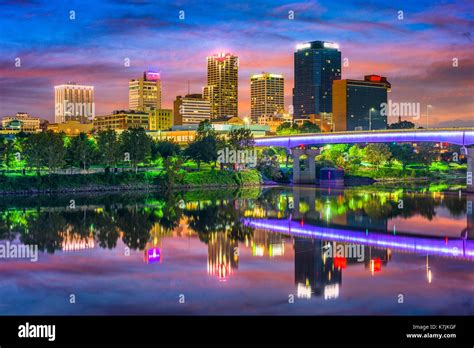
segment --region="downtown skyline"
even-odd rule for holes
[[[187,95],[188,79],[191,93],[201,93],[206,83],[206,57],[219,51],[230,52],[239,57],[239,117],[250,117],[250,75],[264,71],[283,75],[285,79],[285,110],[292,104],[293,72],[293,53],[298,43],[316,40],[334,41],[339,44],[343,59],[349,58],[349,66],[342,66],[342,78],[362,79],[364,75],[373,74],[387,76],[393,87],[388,99],[397,102],[415,102],[433,105],[430,115],[430,126],[459,126],[474,125],[473,104],[473,82],[474,61],[469,54],[473,47],[470,31],[469,4],[423,3],[389,5],[376,1],[360,7],[344,2],[340,4],[263,2],[257,5],[252,3],[192,5],[191,1],[172,6],[161,2],[133,1],[126,2],[102,1],[89,8],[78,2],[60,5],[31,0],[27,1],[8,1],[2,6],[6,15],[2,19],[1,35],[5,38],[0,61],[0,117],[22,111],[52,121],[54,113],[54,86],[71,81],[95,87],[96,115],[103,115],[117,109],[128,109],[128,81],[148,70],[156,70],[161,73],[163,93],[163,108],[171,108],[176,95]],[[397,10],[404,10],[404,20],[397,20]],[[459,67],[452,67],[452,58],[458,58]],[[15,60],[19,56],[22,67],[15,67]],[[416,123],[423,126],[425,121],[423,115]],[[75,20],[69,20],[71,10],[75,11]],[[126,58],[130,58],[130,67],[123,66]],[[288,19],[289,11],[294,11],[294,20]],[[28,25],[17,26],[20,21],[28,21]],[[180,11],[184,11],[184,20],[179,19]]]

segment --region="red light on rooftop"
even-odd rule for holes
[[[219,52],[212,55],[211,54],[211,58],[219,61],[223,61],[227,58],[231,57],[232,55],[231,53]]]
[[[381,76],[377,75],[369,75],[369,81],[374,82],[381,82],[382,79]]]

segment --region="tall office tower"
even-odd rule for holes
[[[207,57],[207,85],[203,90],[204,98],[210,102],[211,108],[211,118],[215,119],[227,117],[238,117],[238,57],[228,53],[218,53],[211,56]]]
[[[325,114],[330,114],[332,111],[332,81],[341,79],[341,53],[337,44],[331,42],[317,41],[307,43],[297,45],[294,55],[294,81],[293,98],[294,118],[309,118],[310,115],[319,115],[320,118],[325,118]]]
[[[181,96],[177,96],[174,102],[173,107],[173,125],[179,125],[198,124],[205,120],[209,120],[211,116],[211,112],[210,101],[203,99],[202,94],[189,94],[183,97]]]
[[[72,81],[66,84],[54,86],[55,92],[55,123],[64,123],[68,121],[78,121],[81,123],[90,123],[95,116],[94,93],[94,87],[92,86],[78,85]]]
[[[265,116],[267,117],[284,112],[284,79],[282,75],[263,73],[250,76],[251,92],[251,119],[257,124],[259,117]]]
[[[156,109],[161,109],[161,82],[159,73],[150,71],[145,71],[142,78],[129,80],[129,109],[137,111],[148,111]]]
[[[342,80],[334,81],[333,86],[333,131],[340,131],[387,129],[387,117],[382,111],[384,103],[387,103],[387,92],[392,88],[386,78],[376,75],[366,75],[363,80]]]

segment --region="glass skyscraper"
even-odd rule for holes
[[[293,98],[294,118],[305,118],[311,115],[320,115],[332,112],[332,81],[341,79],[341,53],[337,44],[331,42],[317,41],[311,42],[297,45],[294,55],[294,81]]]

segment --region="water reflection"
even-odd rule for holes
[[[363,269],[366,277],[381,277],[391,266],[393,254],[408,255],[426,271],[426,284],[431,284],[437,276],[430,260],[440,258],[451,260],[456,268],[468,266],[472,272],[474,257],[472,197],[448,192],[425,192],[414,190],[382,190],[368,189],[320,190],[308,188],[271,188],[233,191],[184,192],[165,196],[159,193],[144,195],[74,196],[75,208],[70,208],[69,197],[27,198],[4,199],[0,204],[0,240],[39,246],[39,250],[48,254],[71,254],[94,250],[113,250],[123,245],[132,252],[142,252],[144,264],[167,267],[167,245],[164,241],[174,239],[197,238],[207,250],[207,274],[210,279],[225,281],[238,275],[240,267],[257,267],[241,255],[249,255],[256,260],[277,264],[291,258],[294,263],[294,279],[293,288],[298,299],[320,299],[328,301],[338,299],[345,288],[343,280],[346,275]],[[327,254],[338,247],[361,251],[355,256]],[[205,270],[205,263],[199,266]]]

